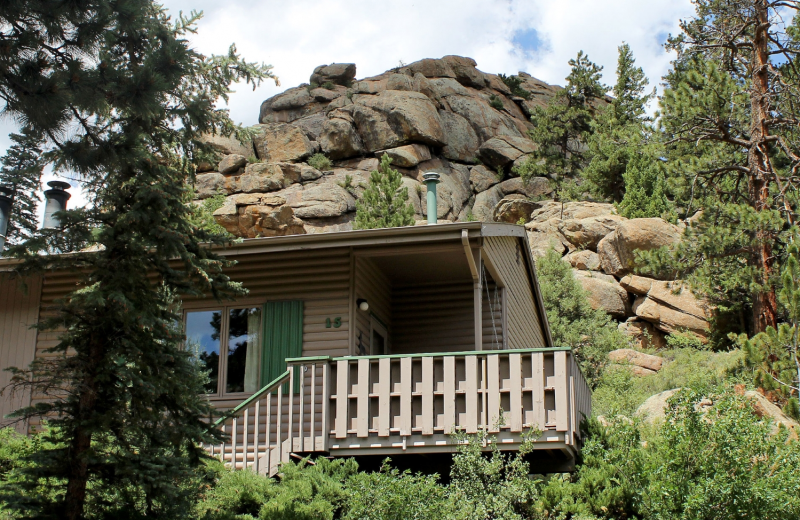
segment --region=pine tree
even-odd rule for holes
[[[778,295],[779,302],[785,315],[785,322],[780,323],[777,328],[769,327],[763,332],[748,340],[744,334],[738,338],[746,355],[746,365],[753,370],[755,385],[780,397],[788,415],[800,420],[800,403],[797,398],[800,393],[800,249],[797,242],[800,237],[796,237],[788,248],[786,261],[782,269],[781,278],[782,287]]]
[[[592,132],[592,120],[596,111],[597,100],[603,98],[608,90],[600,81],[602,68],[590,61],[581,50],[575,59],[569,61],[571,71],[567,78],[567,86],[556,93],[546,108],[537,107],[531,117],[531,121],[534,127],[529,133],[530,137],[538,146],[536,151],[524,162],[513,170],[525,180],[535,176],[575,177],[587,163],[586,144]]]
[[[11,189],[13,201],[7,231],[7,242],[11,245],[22,242],[33,236],[38,227],[36,211],[37,207],[36,193],[40,191],[40,181],[44,164],[41,154],[42,137],[36,134],[29,128],[24,128],[20,134],[13,133],[9,136],[13,143],[8,149],[1,161],[2,165],[0,169],[0,185]]]
[[[617,206],[620,215],[628,219],[639,218],[664,217],[671,209],[671,204],[666,195],[666,180],[664,170],[657,161],[650,157],[640,155],[636,155],[629,161],[623,174],[623,179],[625,187],[625,193],[623,198]]]
[[[644,94],[649,82],[641,68],[636,66],[629,44],[623,43],[618,49],[617,81],[612,90],[614,98],[609,106],[602,110],[594,122],[594,130],[588,143],[590,162],[583,172],[583,177],[588,181],[590,190],[600,197],[618,202],[622,200],[626,189],[624,175],[629,162],[638,155],[640,163],[646,159],[655,160],[655,152],[651,149],[653,144],[653,133],[648,124],[650,120],[646,114],[646,106],[656,92]]]
[[[237,129],[216,102],[227,99],[231,84],[240,81],[256,85],[271,75],[269,66],[244,62],[232,46],[227,56],[206,57],[191,49],[185,36],[195,30],[196,13],[172,21],[153,0],[78,0],[67,2],[30,0],[4,3],[1,10],[0,94],[7,114],[48,139],[54,167],[81,181],[90,204],[63,213],[61,230],[43,230],[10,251],[24,262],[17,270],[24,275],[55,268],[79,275],[80,287],[49,309],[52,314],[39,324],[40,331],[58,331],[51,357],[36,359],[28,372],[18,373],[15,382],[51,399],[19,412],[20,417],[48,416],[52,446],[30,456],[17,485],[0,488],[9,506],[25,517],[76,519],[89,517],[182,517],[187,495],[180,486],[201,463],[204,453],[197,443],[220,440],[220,432],[208,426],[212,408],[202,394],[202,377],[191,354],[184,350],[177,295],[237,296],[245,292],[221,271],[228,263],[207,246],[225,239],[191,223],[185,195],[193,180],[192,162],[199,150],[209,151],[199,138],[206,132],[232,133]],[[65,228],[91,235],[98,247],[65,255],[40,255]],[[46,480],[52,491],[44,496],[27,492]]]
[[[778,315],[774,268],[786,243],[786,229],[797,222],[797,206],[800,181],[795,173],[800,164],[800,146],[795,138],[800,127],[800,114],[796,102],[800,89],[800,76],[795,71],[800,50],[797,16],[784,31],[783,21],[800,10],[800,2],[776,0],[695,0],[696,16],[681,23],[682,33],[670,39],[667,47],[677,53],[662,101],[661,128],[669,140],[666,152],[670,174],[670,189],[685,218],[702,209],[687,238],[688,243],[673,251],[678,273],[694,272],[698,290],[737,311],[751,306],[747,328],[759,333],[777,325]]]
[[[392,159],[385,153],[381,159],[378,170],[371,171],[369,182],[360,199],[356,204],[356,218],[354,224],[354,229],[368,229],[398,227],[414,225],[414,209],[408,202],[408,192],[407,187],[402,187],[402,174],[390,167]]]

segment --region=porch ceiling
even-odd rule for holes
[[[393,286],[402,286],[440,282],[473,282],[464,251],[453,250],[422,253],[405,254],[390,256],[376,256],[371,258],[375,264],[389,279]]]

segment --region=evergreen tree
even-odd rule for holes
[[[40,181],[44,164],[41,155],[42,136],[36,134],[29,128],[25,128],[20,134],[10,133],[10,138],[13,143],[8,149],[1,161],[2,165],[0,169],[0,185],[11,189],[13,201],[7,231],[7,244],[18,244],[34,235],[38,227],[36,211],[37,207],[36,193],[40,191]]]
[[[667,86],[662,101],[661,129],[669,139],[666,153],[670,174],[670,189],[685,218],[703,209],[684,245],[671,252],[677,274],[693,272],[697,290],[735,311],[752,307],[746,328],[758,333],[777,326],[778,312],[775,287],[775,265],[786,242],[786,228],[796,222],[799,180],[794,173],[800,165],[800,146],[796,137],[800,128],[800,114],[796,102],[800,89],[800,78],[795,71],[800,51],[796,16],[785,30],[782,22],[800,9],[800,2],[776,0],[695,0],[696,17],[681,22],[682,33],[668,41],[668,48],[678,53],[671,72],[666,77]]]
[[[220,432],[207,424],[213,409],[202,394],[202,377],[191,354],[182,349],[183,336],[176,296],[205,294],[229,298],[245,292],[221,271],[228,263],[204,244],[221,242],[225,239],[191,223],[185,192],[193,182],[192,162],[204,145],[199,138],[205,132],[233,133],[236,129],[216,102],[227,99],[231,84],[240,80],[255,85],[271,75],[269,66],[245,63],[232,46],[227,56],[206,57],[191,49],[185,35],[194,31],[198,13],[172,21],[153,0],[77,0],[70,2],[28,0],[0,6],[0,94],[7,114],[48,138],[56,171],[67,171],[82,182],[90,204],[63,213],[61,230],[43,230],[10,251],[24,262],[17,270],[24,275],[57,268],[80,276],[79,288],[51,307],[52,314],[39,324],[40,331],[58,331],[50,357],[38,358],[27,373],[18,373],[15,382],[51,399],[19,412],[21,417],[48,416],[53,447],[32,455],[17,485],[2,487],[8,503],[26,518],[86,519],[92,505],[94,517],[179,517],[187,496],[177,483],[190,477],[205,455],[197,443],[220,440]],[[90,235],[98,247],[65,255],[39,255],[64,228]],[[52,492],[43,497],[26,491],[47,480]]]
[[[656,92],[645,93],[649,81],[640,67],[635,66],[635,60],[628,44],[623,43],[618,49],[617,81],[612,90],[614,98],[609,106],[600,113],[594,122],[593,133],[588,141],[589,155],[592,159],[583,172],[583,177],[588,181],[591,191],[602,198],[618,202],[622,200],[626,189],[624,177],[628,164],[634,157],[638,157],[638,163],[655,160],[655,154],[652,131],[648,125],[651,119],[646,116],[646,106]]]
[[[408,202],[408,192],[407,187],[402,187],[402,174],[390,167],[392,159],[385,153],[381,159],[378,170],[371,171],[369,182],[360,199],[356,204],[356,218],[354,224],[354,229],[368,229],[398,227],[414,225],[414,209]]]
[[[567,78],[567,86],[556,93],[546,108],[537,107],[531,117],[534,127],[529,133],[530,137],[538,146],[536,151],[524,162],[513,170],[525,180],[535,176],[574,177],[587,163],[587,151],[586,144],[592,132],[592,120],[595,115],[597,100],[603,98],[608,90],[600,81],[602,68],[590,61],[581,50],[575,59],[569,61],[571,71]]]
[[[777,328],[768,327],[766,331],[748,340],[745,335],[740,336],[739,341],[745,351],[747,366],[754,371],[754,384],[778,396],[785,405],[784,410],[795,419],[800,419],[800,408],[798,400],[800,393],[800,251],[796,239],[789,245],[787,259],[782,269],[781,282],[782,287],[779,293],[778,298],[786,317],[786,321],[779,324]]]
[[[620,215],[626,218],[639,218],[662,217],[670,211],[672,205],[666,196],[666,181],[664,172],[657,161],[650,157],[640,155],[636,155],[629,161],[623,174],[623,180],[625,187],[625,194],[617,207]]]

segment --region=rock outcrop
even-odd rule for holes
[[[610,361],[628,366],[632,370],[635,375],[647,375],[654,374],[662,368],[663,360],[661,357],[644,353],[631,349],[617,349],[608,354]]]

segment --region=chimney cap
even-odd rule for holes
[[[53,189],[61,190],[63,191],[68,189],[71,188],[71,184],[67,182],[63,181],[56,180],[52,180],[47,183],[47,185]]]
[[[441,182],[440,179],[441,175],[439,173],[435,172],[427,172],[422,175],[424,183],[433,182],[437,183]]]

